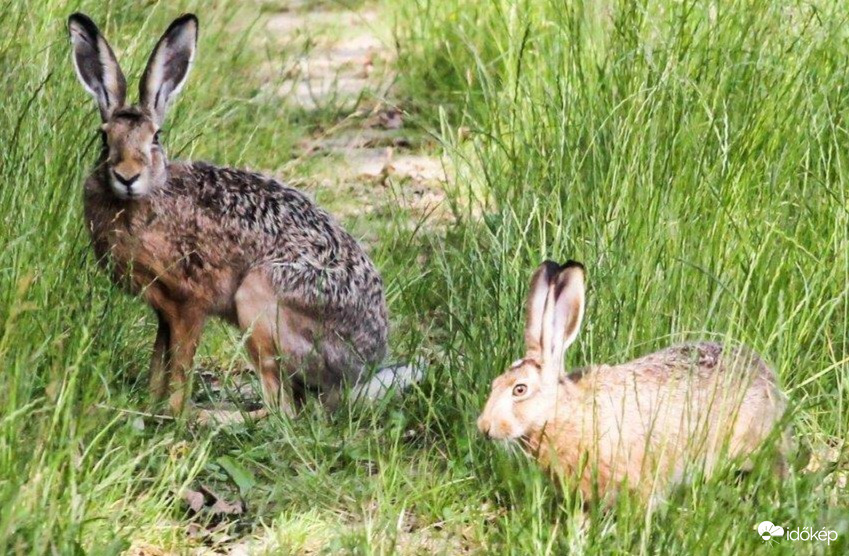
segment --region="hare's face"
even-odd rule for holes
[[[479,430],[493,439],[517,439],[541,431],[554,416],[558,401],[565,349],[574,341],[580,327],[584,309],[584,270],[580,263],[568,261],[563,266],[548,260],[537,269],[532,279],[527,304],[527,318],[525,330],[526,355],[493,382],[490,396],[478,421]]]
[[[72,48],[72,60],[79,80],[87,92],[93,96],[100,110],[106,153],[105,161],[109,189],[120,199],[136,199],[144,197],[166,182],[166,161],[158,140],[158,132],[164,121],[167,109],[184,85],[194,59],[198,32],[198,20],[193,14],[186,14],[174,20],[159,40],[151,55],[141,80],[139,104],[131,106],[127,101],[127,83],[113,51],[93,21],[82,13],[76,13],[69,16],[68,27]]]
[[[556,400],[555,390],[544,386],[542,364],[532,359],[523,359],[514,363],[509,370],[493,381],[491,393],[477,422],[479,430],[491,438],[503,440],[518,439],[543,428],[553,413]]]
[[[158,140],[158,129],[154,121],[141,110],[133,108],[124,108],[114,112],[109,119],[101,128],[104,134],[107,152],[106,163],[109,184],[112,192],[120,199],[129,200],[142,198],[165,183],[165,157]]]

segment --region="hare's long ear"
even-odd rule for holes
[[[575,340],[579,332],[584,313],[585,299],[584,266],[574,261],[568,261],[562,268],[553,283],[553,326],[551,351],[549,356],[558,366],[562,368],[565,351]]]
[[[93,96],[98,104],[102,119],[106,121],[114,110],[123,106],[126,98],[126,81],[113,51],[92,20],[82,13],[73,13],[68,20],[68,29],[72,46],[72,58],[78,78],[87,92]]]
[[[559,265],[551,261],[545,261],[537,269],[533,275],[528,296],[525,333],[526,357],[542,361],[543,357],[543,339],[546,316],[546,308],[551,288],[551,283],[559,269]]]
[[[185,14],[172,22],[155,47],[149,59],[141,81],[140,90],[141,104],[148,110],[159,125],[163,122],[168,106],[181,90],[185,83],[195,57],[198,33],[198,20],[194,14]]]

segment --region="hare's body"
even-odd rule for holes
[[[386,351],[387,319],[381,279],[374,266],[354,239],[300,192],[258,174],[204,164],[170,162],[166,186],[137,201],[116,200],[112,194],[101,167],[86,181],[85,211],[97,257],[112,264],[118,280],[144,296],[158,311],[167,312],[171,307],[186,314],[217,315],[246,330],[267,325],[277,330],[275,341],[290,359],[312,358],[312,372],[304,375],[308,386],[331,388],[345,380],[355,383],[364,366],[379,363]]]
[[[93,22],[82,13],[68,18],[74,66],[81,83],[99,104],[103,146],[97,166],[86,182],[84,200],[87,223],[98,258],[114,270],[116,280],[144,297],[157,313],[159,325],[151,363],[151,391],[157,401],[169,395],[172,412],[181,413],[187,392],[187,375],[205,322],[209,316],[220,316],[246,332],[248,349],[261,378],[266,402],[291,413],[291,402],[281,378],[290,379],[298,395],[312,389],[324,392],[331,403],[337,399],[341,385],[358,383],[362,371],[384,358],[387,335],[387,317],[381,279],[371,261],[354,239],[303,194],[259,174],[200,163],[169,162],[158,138],[169,105],[184,86],[196,52],[198,19],[189,13],[173,21],[153,50],[142,78],[139,105],[126,104],[126,82],[112,50]]]
[[[781,423],[787,404],[773,371],[757,355],[744,347],[730,347],[710,342],[676,345],[617,366],[600,365],[576,370],[567,375],[563,368],[563,354],[578,334],[584,311],[584,267],[571,261],[562,266],[547,261],[537,270],[532,282],[525,333],[526,355],[492,383],[492,391],[478,422],[479,429],[492,438],[519,440],[540,463],[554,474],[573,479],[587,501],[597,496],[610,502],[623,484],[650,500],[662,499],[670,488],[685,481],[693,471],[709,476],[724,457],[748,469],[752,457]],[[776,470],[783,474],[790,433],[779,439]]]
[[[664,494],[668,486],[683,482],[689,473],[700,471],[709,477],[722,457],[739,460],[745,468],[747,458],[761,446],[780,421],[786,404],[773,373],[759,357],[745,348],[729,349],[718,343],[679,344],[618,366],[596,366],[576,370],[561,379],[558,389],[562,408],[542,427],[530,429],[523,438],[530,452],[552,472],[575,478],[586,499],[591,499],[595,488],[604,495],[614,492],[619,484],[626,483],[647,498]]]

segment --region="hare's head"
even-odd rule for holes
[[[576,339],[584,313],[584,269],[580,263],[569,261],[562,266],[547,260],[537,270],[533,276],[527,302],[527,318],[525,332],[526,352],[524,358],[513,363],[509,369],[493,381],[491,393],[478,422],[479,430],[494,439],[518,439],[535,430],[541,430],[554,415],[560,392],[559,384],[564,372],[564,350]]]
[[[166,182],[166,156],[159,142],[159,134],[168,107],[184,85],[195,55],[198,30],[198,20],[192,13],[181,16],[170,25],[155,47],[149,59],[140,83],[140,102],[136,105],[128,105],[126,81],[113,51],[92,20],[83,14],[75,13],[69,17],[68,26],[72,48],[72,59],[79,79],[86,91],[94,97],[100,110],[106,169],[110,189],[118,199],[138,199]]]

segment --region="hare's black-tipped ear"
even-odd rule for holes
[[[126,81],[115,56],[111,48],[92,20],[84,14],[74,13],[68,18],[68,29],[72,46],[72,58],[78,78],[84,87],[97,101],[104,122],[114,110],[123,106],[126,98]]]
[[[527,300],[527,308],[525,333],[526,357],[541,361],[543,357],[543,336],[546,323],[546,308],[552,281],[560,268],[558,264],[551,261],[544,261],[533,274]]]
[[[164,120],[168,106],[184,86],[195,57],[199,26],[197,18],[194,14],[184,14],[172,22],[158,42],[149,59],[141,81],[140,90],[141,103],[152,115],[157,124],[161,124]]]
[[[562,268],[553,282],[553,327],[551,349],[551,359],[562,364],[565,350],[574,342],[579,332],[584,313],[585,301],[585,273],[583,265],[574,261],[568,261]]]

